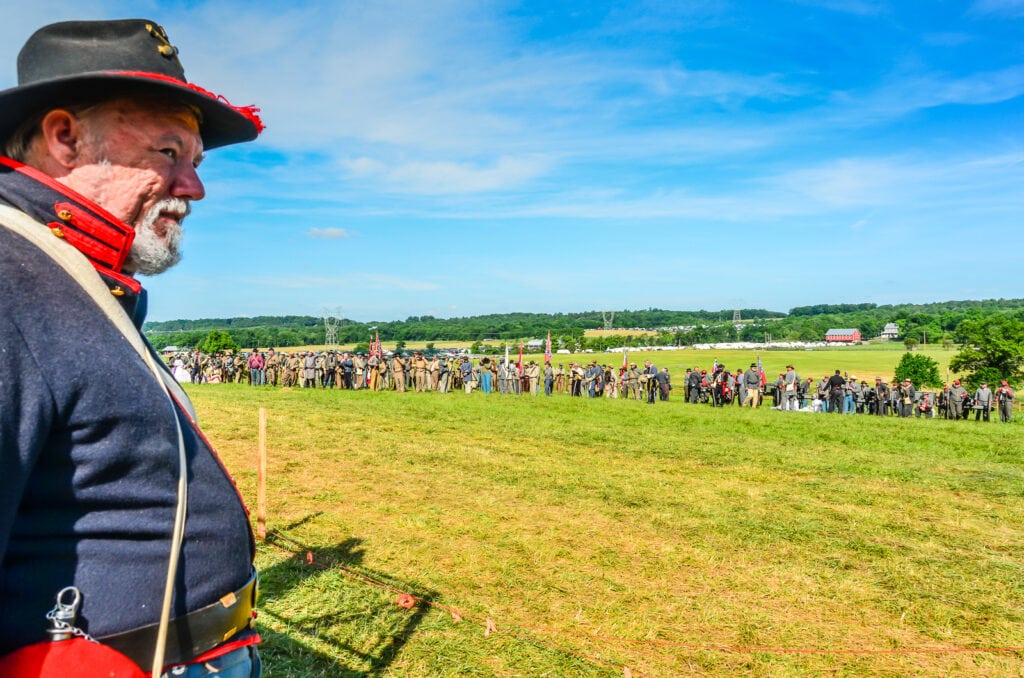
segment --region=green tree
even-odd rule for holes
[[[895,370],[895,377],[899,382],[909,378],[915,386],[941,387],[943,385],[939,372],[939,367],[937,361],[923,354],[914,354],[907,352],[902,357]]]
[[[403,340],[398,340],[396,343],[395,348],[395,352],[399,352],[403,351],[406,347],[406,342]]]
[[[908,351],[913,351],[917,347],[919,342],[915,339],[911,338],[906,338],[903,343]]]
[[[211,354],[225,350],[237,351],[239,347],[227,331],[214,329],[210,331],[202,341],[198,345],[198,349],[205,354]]]
[[[950,370],[965,374],[964,380],[971,388],[975,388],[985,381],[991,384],[998,384],[1001,379],[1007,379],[1011,384],[1018,385],[1024,377],[1024,321],[1018,316],[997,315],[975,320],[969,319],[962,321],[955,332],[962,349],[950,362]]]

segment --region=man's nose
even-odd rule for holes
[[[171,191],[171,196],[179,198],[183,198],[194,201],[200,200],[205,197],[205,188],[196,168],[190,163],[182,163],[180,171],[176,175]]]

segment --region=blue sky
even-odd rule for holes
[[[322,313],[325,308],[362,321],[520,311],[550,312],[655,307],[677,309],[788,308],[815,303],[891,303],[1024,296],[1024,234],[1024,0],[908,1],[849,0],[617,2],[133,2],[42,0],[7,11],[0,33],[0,88],[13,86],[15,53],[33,29],[56,19],[144,16],[163,23],[192,81],[239,104],[259,104],[268,130],[253,144],[211,151],[202,169],[208,192],[186,223],[185,259],[174,271],[143,281],[150,290],[150,319]]]

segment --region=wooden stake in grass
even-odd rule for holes
[[[259,457],[257,486],[257,536],[263,542],[266,538],[266,486],[267,464],[266,434],[267,414],[267,409],[262,406],[259,410],[258,441],[258,451]]]

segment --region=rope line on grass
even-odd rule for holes
[[[622,671],[624,678],[651,678],[648,674],[641,672],[622,663],[578,652],[543,639],[533,637],[510,626],[502,625],[501,631],[491,617],[482,618],[464,614],[456,609],[437,602],[417,596],[352,568],[340,564],[322,565],[315,560],[312,550],[277,532],[269,533],[267,542],[286,553],[296,556],[302,556],[298,552],[289,550],[273,542],[277,540],[285,541],[305,551],[305,563],[322,571],[335,570],[361,583],[383,589],[398,594],[395,604],[409,610],[417,603],[447,612],[456,623],[466,621],[484,627],[484,638],[501,632],[541,647],[575,657],[580,660]]]
[[[524,631],[574,637],[596,641],[677,648],[694,650],[739,653],[833,655],[913,655],[1019,653],[1024,652],[1024,646],[964,648],[954,647],[897,648],[882,649],[862,648],[784,648],[760,646],[735,646],[685,643],[666,640],[626,638],[581,632],[571,632],[551,627],[539,626],[535,627],[501,624],[500,631],[591,662],[623,669],[624,676],[644,676],[624,664],[582,654],[527,635]],[[447,612],[457,622],[467,620],[485,627],[485,637],[498,632],[499,628],[492,618],[475,618],[449,606],[417,596],[359,571],[340,564],[325,566],[317,564],[318,569],[334,569],[355,580],[398,594],[396,602],[399,606],[409,608],[418,603]],[[301,548],[306,547],[278,533],[274,533],[274,538],[283,540]],[[313,550],[306,550],[306,564],[314,565]],[[278,545],[272,544],[283,551],[295,555],[299,555]]]

